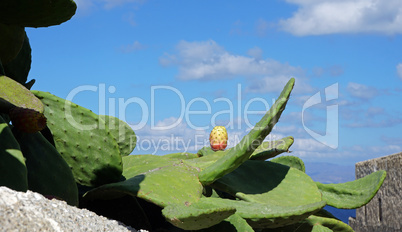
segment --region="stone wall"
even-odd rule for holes
[[[374,198],[366,205],[356,210],[356,218],[349,217],[349,225],[357,232],[402,232],[402,152],[396,154],[369,160],[357,163],[355,167],[356,179],[361,178],[369,174],[378,170],[387,170],[387,176],[383,184]]]

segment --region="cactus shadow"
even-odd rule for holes
[[[115,183],[123,181],[127,180],[126,179],[125,177],[121,175],[121,169],[120,169],[116,167],[104,165],[101,168],[93,170],[93,175],[94,173],[95,178],[91,180],[91,185],[96,186],[101,186],[106,184]]]
[[[241,165],[241,166],[232,172],[226,175],[213,184],[217,188],[221,190],[227,191],[232,194],[240,193],[247,194],[260,194],[268,192],[273,190],[283,183],[290,169],[289,166],[273,163],[269,161],[259,161],[249,160]]]

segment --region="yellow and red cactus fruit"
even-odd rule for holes
[[[209,140],[210,140],[210,145],[212,149],[212,150],[216,151],[220,150],[224,150],[227,146],[228,135],[225,127],[223,126],[215,126],[211,132]]]
[[[19,107],[15,107],[11,109],[10,108],[9,115],[11,120],[14,127],[23,132],[29,133],[33,133],[39,131],[40,131],[45,128],[47,120],[44,114],[43,114],[32,109]]]

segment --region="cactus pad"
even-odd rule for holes
[[[104,121],[101,121],[97,115],[89,110],[51,94],[39,91],[33,91],[40,100],[45,104],[46,108],[45,115],[48,121],[48,126],[53,135],[57,149],[72,169],[75,178],[78,183],[87,186],[97,186],[108,183],[119,181],[122,171],[122,162],[117,142],[111,134]]]
[[[175,204],[173,205],[169,205],[162,210],[162,214],[164,215],[168,222],[182,229],[189,230],[197,230],[207,228],[215,225],[219,223],[223,220],[232,215],[236,212],[236,208],[232,206],[226,205],[217,205],[207,200],[199,200],[201,201],[192,204],[190,203],[186,205],[184,204],[179,205]]]
[[[1,23],[1,20],[0,23],[0,35],[1,33],[0,42],[0,59],[3,65],[7,64],[15,58],[18,54],[22,46],[24,41],[25,33],[24,27],[13,25],[6,25]],[[2,10],[0,5],[0,11]]]
[[[357,180],[352,181],[344,183],[334,184],[323,184],[317,181],[316,183],[323,196],[323,200],[327,201],[328,205],[338,208],[348,209],[352,209],[360,207],[368,203],[375,195],[381,186],[386,176],[386,171],[380,170]]]
[[[227,192],[245,201],[284,206],[294,206],[310,204],[321,201],[321,194],[316,185],[309,176],[299,170],[282,165],[267,161],[265,162],[249,160],[231,173],[216,181],[212,186],[219,190]]]
[[[307,218],[297,223],[287,226],[279,228],[268,230],[264,230],[261,232],[285,232],[289,231],[306,232],[333,232],[331,231],[338,232],[354,232],[354,230],[348,225],[336,219],[332,218],[323,217],[314,215],[312,215]]]
[[[87,199],[107,199],[119,197],[123,194],[127,194],[138,197],[162,207],[165,207],[170,204],[186,204],[198,201],[202,194],[202,186],[199,182],[197,176],[198,170],[179,161],[174,163],[166,163],[162,166],[157,167],[152,161],[155,157],[151,156],[147,172],[143,169],[141,174],[133,170],[133,172],[128,171],[124,172],[126,180],[121,182],[104,185],[87,192],[84,196]],[[128,156],[123,160],[125,161],[134,156]],[[129,167],[126,162],[124,164],[125,169]],[[143,158],[149,156],[143,156]]]
[[[30,91],[21,84],[8,77],[4,76],[0,76],[0,84],[1,88],[0,93],[0,112],[4,112],[8,113],[9,110],[15,106],[18,106],[24,108],[32,109],[40,113],[44,113],[44,107],[41,101]]]
[[[17,191],[25,191],[28,189],[27,174],[27,169],[25,163],[25,159],[23,156],[19,145],[6,121],[0,116],[0,180],[0,186],[6,186]]]
[[[281,164],[291,167],[295,168],[303,172],[305,172],[305,166],[303,161],[299,158],[295,156],[283,156],[275,158],[269,161]]]
[[[120,151],[121,156],[126,156],[130,154],[134,149],[136,145],[137,139],[135,133],[129,125],[125,122],[115,117],[111,116],[108,116],[104,115],[106,116],[101,116],[99,117],[104,117],[104,119],[106,123],[106,127],[108,127],[112,136],[114,137],[118,144]]]
[[[70,19],[75,13],[77,7],[74,1],[70,0],[51,0],[53,1],[45,0],[2,0],[0,3],[0,22],[5,24],[16,25],[23,27],[46,27],[54,25],[58,25]]]
[[[187,152],[183,152],[181,153],[173,153],[165,155],[164,156],[164,157],[176,159],[184,159],[182,160],[191,159],[197,158],[201,157],[197,154]]]
[[[7,75],[9,77],[24,85],[26,83],[27,79],[31,66],[31,49],[28,37],[27,36],[25,32],[25,38],[21,49],[16,57],[11,61],[5,65],[4,66],[4,71]]]
[[[272,141],[268,141],[264,142],[251,154],[250,159],[253,160],[264,160],[275,157],[276,156],[280,154],[285,152],[289,152],[289,147],[293,144],[294,140],[293,136],[289,136],[278,140]]]
[[[282,206],[274,204],[265,204],[216,198],[202,198],[197,202],[187,205],[179,205],[167,206],[162,212],[169,222],[183,229],[191,229],[193,230],[200,229],[217,224],[218,219],[222,221],[225,218],[236,212],[237,215],[246,220],[249,225],[254,228],[274,228],[295,223],[308,217],[325,206],[325,201],[316,202],[311,204],[295,206]],[[210,216],[215,214],[215,220],[212,221]],[[199,225],[200,221],[203,225]]]
[[[28,171],[28,177],[29,189],[33,191],[38,192],[44,195],[48,195],[55,196],[64,200],[71,205],[78,206],[78,190],[72,173],[69,167],[62,157],[57,151],[43,136],[40,132],[32,133],[27,133],[19,132],[15,130],[14,133],[21,147],[23,154],[26,158],[26,164]]]

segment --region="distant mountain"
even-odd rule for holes
[[[328,163],[305,163],[306,173],[315,181],[323,183],[341,183],[355,180],[355,166],[353,165],[346,166]],[[354,209],[351,210],[339,209],[330,206],[326,206],[325,209],[331,213],[336,217],[342,221],[347,224],[349,217],[356,217],[356,210]]]
[[[305,163],[306,169],[306,173],[315,181],[323,183],[341,183],[355,180],[355,165],[350,165],[346,166],[328,163],[318,163],[309,162]]]

